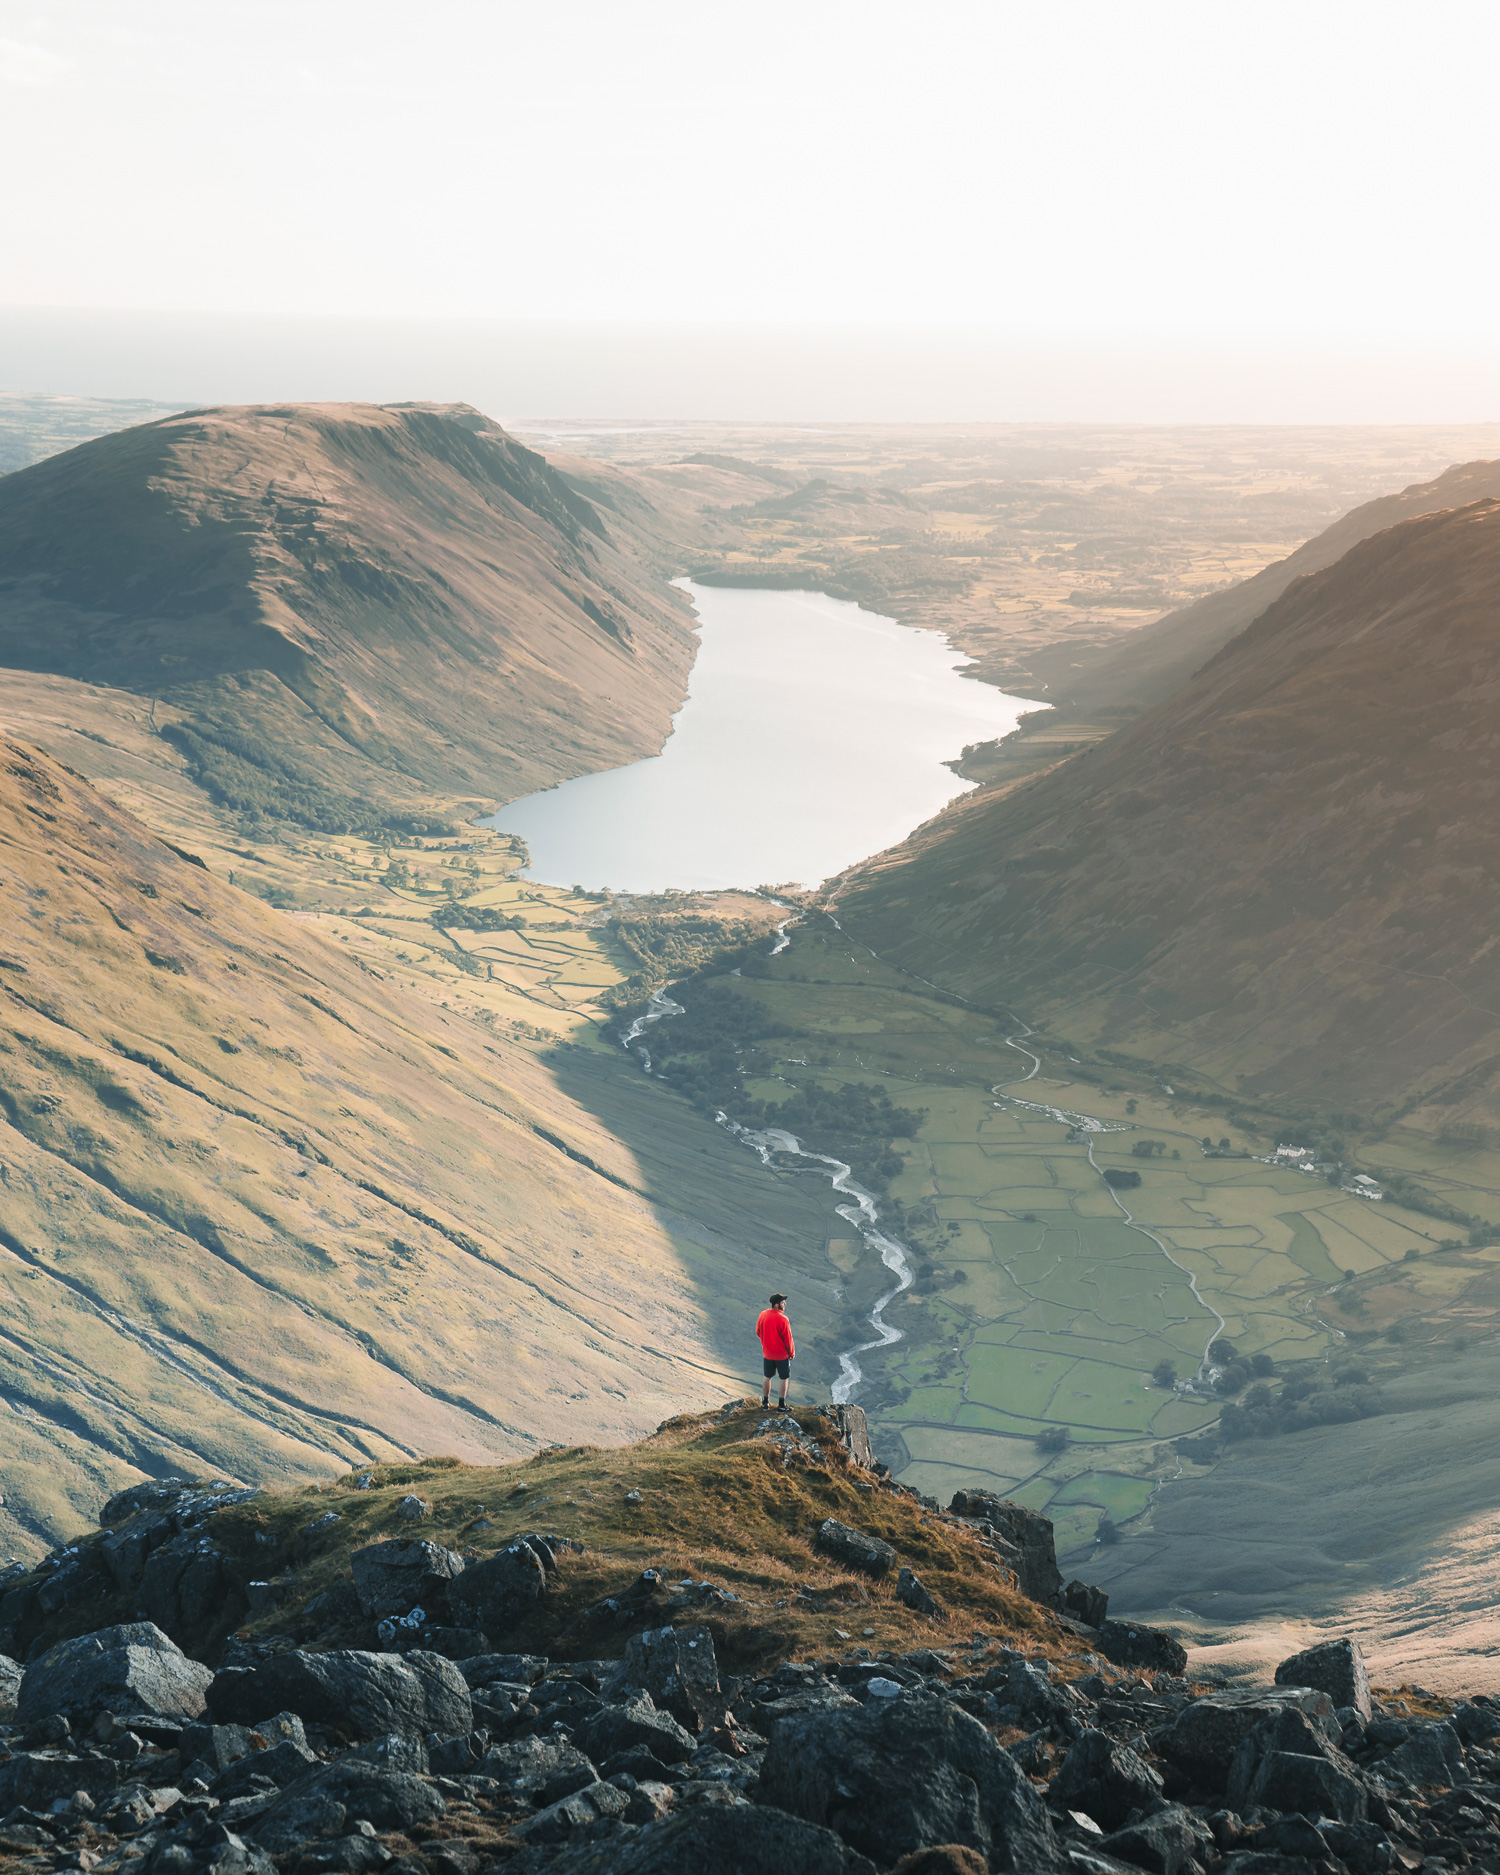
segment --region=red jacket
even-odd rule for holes
[[[790,1360],[796,1355],[791,1325],[785,1313],[778,1309],[768,1308],[759,1315],[755,1330],[762,1346],[765,1359]]]

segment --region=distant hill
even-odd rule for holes
[[[1008,1005],[1077,1039],[1195,1066],[1231,1090],[1244,1087],[1358,1108],[1425,1108],[1431,1126],[1500,1117],[1500,747],[1495,703],[1500,690],[1500,500],[1485,500],[1401,523],[1355,545],[1333,565],[1300,579],[1181,689],[1094,749],[1012,789],[977,793],[851,877],[840,898],[848,928],[885,954],[959,992]]]
[[[550,1441],[639,1436],[684,1401],[720,1399],[763,1295],[790,1268],[822,1269],[821,1214],[772,1201],[747,1225],[765,1178],[754,1158],[605,1049],[593,1075],[620,1074],[654,1144],[636,1154],[566,1090],[548,1061],[436,1008],[385,974],[194,864],[58,762],[0,736],[0,1395],[5,1403],[0,1558],[50,1547],[124,1484],[181,1470],[270,1482],[329,1475],[352,1464],[442,1451],[481,1461],[525,1456]],[[809,1292],[801,1319],[815,1335],[828,1310]]]
[[[229,807],[253,811],[258,803],[325,829],[381,813],[407,789],[506,798],[659,750],[682,697],[694,647],[689,610],[630,546],[646,504],[606,470],[590,495],[466,405],[289,405],[199,410],[102,437],[0,478],[0,666],[81,678],[165,701],[164,719],[202,783]]]
[[[1085,663],[1075,674],[1060,664],[1054,675],[1059,703],[1084,710],[1129,704],[1143,706],[1166,696],[1287,590],[1296,579],[1334,564],[1354,545],[1399,522],[1423,514],[1454,508],[1484,497],[1500,497],[1500,461],[1476,461],[1452,467],[1433,480],[1360,505],[1291,554],[1247,580],[1170,613]]]

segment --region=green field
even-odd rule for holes
[[[1083,1560],[1102,1513],[1123,1524],[1144,1513],[1156,1483],[1180,1474],[1185,1462],[1170,1441],[1214,1425],[1222,1402],[1171,1391],[1150,1378],[1162,1360],[1190,1378],[1215,1334],[1227,1334],[1242,1355],[1268,1354],[1277,1367],[1322,1360],[1348,1329],[1332,1293],[1351,1271],[1362,1287],[1340,1289],[1357,1307],[1365,1283],[1406,1285],[1432,1266],[1403,1261],[1409,1249],[1431,1258],[1446,1227],[1429,1218],[1349,1196],[1318,1178],[1254,1160],[1205,1157],[1199,1136],[1224,1130],[1146,1077],[1071,1079],[1055,1054],[1024,1084],[1029,1059],[1007,1044],[1007,1020],[967,1008],[894,970],[811,917],[765,976],[742,985],[784,1029],[752,1086],[757,1098],[778,1099],[795,1080],[882,1086],[898,1107],[923,1113],[915,1139],[896,1142],[905,1162],[884,1204],[911,1250],[918,1282],[887,1314],[902,1340],[862,1359],[866,1378],[861,1390],[879,1446],[903,1479],[944,1499],[961,1485],[1001,1490],[1054,1516],[1062,1555]],[[867,1338],[860,1319],[888,1279],[857,1239],[846,1250],[850,1343]],[[1070,1139],[1070,1126],[1012,1099],[1097,1117],[1112,1129]],[[1143,1184],[1117,1197],[1101,1175],[1109,1167],[1140,1171]],[[1142,1160],[1130,1148],[1141,1137],[1164,1141],[1165,1155]],[[1051,1428],[1067,1433],[1062,1450],[1044,1450],[1036,1441]],[[1274,1141],[1240,1136],[1232,1144],[1265,1153]]]

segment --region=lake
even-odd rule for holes
[[[528,876],[552,885],[647,892],[799,882],[810,886],[895,843],[971,786],[943,765],[970,744],[1006,735],[1032,703],[961,675],[969,661],[938,632],[914,628],[818,593],[708,588],[682,581],[698,614],[700,642],[688,693],[662,754],[525,797],[503,808],[488,824],[525,838],[531,857]]]

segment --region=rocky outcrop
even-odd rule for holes
[[[1500,1703],[1481,1696],[1435,1718],[1372,1694],[1367,1715],[1314,1686],[1282,1685],[1206,1694],[1168,1671],[1116,1673],[1093,1651],[1095,1670],[977,1641],[878,1656],[851,1648],[840,1661],[787,1661],[757,1680],[737,1681],[722,1673],[710,1627],[654,1624],[626,1636],[621,1660],[561,1662],[493,1651],[454,1663],[419,1649],[400,1655],[233,1642],[216,1674],[144,1626],[102,1631],[52,1650],[25,1669],[29,1716],[0,1721],[0,1858],[18,1858],[29,1875],[108,1864],[102,1875],[424,1875],[620,1875],[778,1868],[785,1875],[954,1875],[1067,1869],[1092,1875],[1372,1875],[1500,1863]],[[189,1714],[168,1683],[183,1661],[208,1710]]]
[[[1064,1582],[1057,1565],[1052,1522],[1040,1513],[980,1491],[958,1491],[949,1503],[951,1514],[976,1523],[1012,1569],[1022,1593],[1049,1606],[1058,1606]]]

